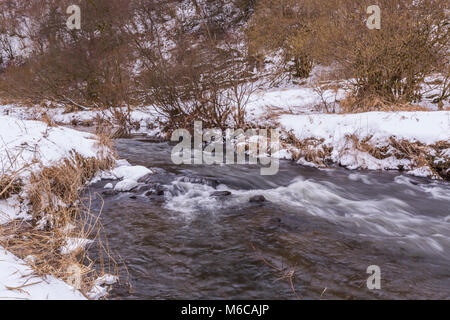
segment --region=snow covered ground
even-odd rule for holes
[[[332,149],[329,159],[334,162],[351,169],[388,170],[402,168],[408,170],[410,174],[430,177],[434,174],[427,167],[417,168],[413,160],[407,158],[401,159],[391,156],[381,159],[375,157],[361,149],[356,148],[354,139],[379,149],[385,148],[386,153],[393,153],[392,139],[396,141],[407,141],[411,143],[419,143],[425,145],[433,145],[439,142],[450,144],[450,111],[428,112],[372,112],[356,114],[324,114],[296,115],[284,114],[279,117],[279,123],[285,131],[293,134],[300,141],[306,141],[310,140],[314,142],[312,148],[319,149]],[[450,148],[438,151],[430,149],[430,153],[434,156],[448,159]],[[299,163],[308,164],[307,160],[302,156]]]
[[[114,117],[111,111],[105,110],[91,110],[71,112],[66,112],[63,107],[53,106],[42,107],[44,106],[23,107],[9,104],[10,105],[0,105],[0,114],[10,116],[18,119],[29,120],[38,120],[46,118],[50,119],[56,124],[68,126],[90,126],[98,119],[103,119],[107,122],[113,122]],[[150,107],[143,107],[138,110],[133,110],[130,115],[130,120],[134,123],[138,123],[141,129],[135,132],[144,132],[153,136],[157,136],[161,133],[160,128],[153,126],[158,116],[153,107],[149,106]],[[127,110],[121,109],[125,112]]]
[[[368,137],[375,144],[385,143],[389,137],[393,137],[410,141],[417,141],[426,144],[433,144],[439,141],[450,141],[450,111],[441,111],[439,112],[373,112],[354,114],[323,114],[301,115],[293,115],[283,114],[279,119],[280,124],[288,131],[293,131],[298,138],[303,140],[309,138],[324,139],[325,144],[326,143],[335,145],[347,135],[355,134],[361,140]]]
[[[334,104],[335,101],[343,98],[345,94],[344,90],[340,89],[335,91],[333,90],[324,90],[322,97],[314,87],[306,86],[287,86],[287,87],[265,91],[260,90],[255,92],[251,97],[246,109],[250,120],[256,120],[267,113],[277,112],[282,113],[287,112],[293,114],[305,114],[318,113],[320,104],[324,101],[330,104]]]
[[[15,176],[21,179],[25,187],[19,194],[0,201],[0,226],[14,220],[29,220],[28,210],[26,198],[26,186],[31,172],[36,172],[44,167],[56,164],[64,159],[70,158],[76,153],[86,158],[101,158],[111,151],[100,147],[97,137],[92,134],[62,127],[52,127],[43,122],[28,120],[24,120],[9,116],[0,116],[0,169],[1,177],[8,176]],[[0,299],[86,299],[81,293],[62,281],[51,276],[41,277],[34,275],[32,267],[25,261],[18,258],[0,246]],[[126,189],[129,184],[137,184],[137,179],[152,172],[144,167],[134,167],[125,161],[117,161],[116,167],[110,172],[101,172],[97,175],[106,175],[115,179],[122,179],[123,188]],[[104,296],[107,292],[103,285],[110,285],[115,278],[109,275],[105,275],[96,281],[88,297],[94,299]],[[62,254],[68,254],[87,244],[89,239],[77,239],[67,238],[67,245],[61,248]],[[21,196],[26,201],[20,201]]]
[[[51,276],[43,278],[35,276],[31,267],[27,265],[25,261],[19,259],[12,254],[0,247],[0,300],[85,300],[86,298],[77,290],[62,281]]]
[[[98,147],[98,141],[94,135],[62,127],[50,127],[46,124],[38,121],[22,120],[7,116],[0,116],[0,171],[2,175],[14,175],[26,182],[31,172],[34,172],[40,168],[54,164],[63,159],[73,157],[73,151],[84,157],[89,158],[97,157],[101,155]],[[4,223],[12,219],[21,218],[25,218],[23,204],[18,203],[14,196],[12,198],[0,201],[0,223]]]
[[[65,128],[55,127],[49,127],[43,122],[22,120],[5,116],[0,116],[0,172],[4,175],[15,174],[26,182],[29,174],[43,166],[47,166],[55,163],[64,158],[70,157],[72,150],[85,157],[98,157],[97,141],[93,135]],[[62,281],[50,276],[43,278],[33,275],[33,270],[27,263],[0,247],[0,299],[85,299],[81,293]],[[15,219],[29,219],[26,204],[19,202],[17,195],[4,200],[0,200],[0,225]]]
[[[65,157],[69,156],[71,151],[75,151],[86,158],[98,156],[97,138],[94,135],[62,127],[51,127],[44,123],[38,121],[22,120],[7,116],[0,116],[0,171],[4,173],[17,170],[28,164],[37,165],[38,163],[47,166],[60,160]],[[29,172],[31,170],[25,170],[24,173]]]

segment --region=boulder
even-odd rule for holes
[[[119,192],[115,190],[110,189],[105,191],[104,192],[103,190],[102,195],[106,197],[113,196],[117,195]]]

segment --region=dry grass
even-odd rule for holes
[[[4,200],[9,198],[13,195],[18,194],[22,191],[23,184],[21,179],[16,175],[11,175],[5,174],[1,176],[0,177],[0,200]]]
[[[352,134],[353,135],[347,135],[347,140],[352,142],[353,143],[353,147],[360,151],[368,153],[375,158],[381,160],[385,159],[391,156],[389,153],[389,146],[377,147],[374,146],[369,142],[372,137],[372,136],[367,137],[363,140],[359,140],[359,139],[356,135]]]
[[[382,111],[386,112],[397,111],[431,111],[423,106],[399,101],[394,103],[387,100],[381,97],[377,96],[368,96],[361,99],[356,98],[354,95],[349,95],[345,99],[340,100],[341,113],[355,113],[375,111]]]
[[[450,180],[450,176],[448,171],[450,167],[450,159],[445,160],[438,162],[435,161],[443,151],[450,148],[450,143],[446,141],[441,141],[432,145],[428,145],[418,142],[411,142],[407,140],[398,140],[393,137],[389,138],[389,145],[383,146],[381,147],[372,145],[369,141],[372,137],[368,137],[361,141],[354,135],[350,135],[346,138],[353,143],[353,147],[360,151],[368,153],[375,158],[381,160],[393,156],[398,159],[407,159],[412,161],[415,167],[428,167],[436,177],[440,177],[445,180]]]
[[[86,182],[93,178],[96,172],[110,168],[113,163],[113,159],[109,158],[99,160],[95,158],[85,158],[74,152],[73,157],[65,159],[58,165],[43,168],[40,172],[31,174],[30,181],[30,185],[27,191],[33,214],[38,214],[42,216],[51,217],[55,219],[68,218],[58,214],[61,209],[61,203],[66,204],[72,204],[79,200],[79,193]],[[53,224],[60,225],[58,221],[52,221]]]
[[[25,260],[33,269],[35,276],[44,277],[48,275],[54,276],[66,282],[70,282],[71,277],[74,275],[70,268],[76,265],[81,272],[81,278],[79,290],[85,294],[89,291],[96,277],[96,272],[90,266],[83,263],[86,258],[85,251],[80,249],[72,254],[62,254],[61,249],[66,243],[67,236],[81,237],[87,235],[81,234],[68,234],[59,229],[55,229],[41,230],[32,223],[21,221],[14,221],[6,225],[3,225],[0,229],[1,246],[18,257]]]
[[[285,266],[282,262],[280,266],[270,262],[263,256],[261,252],[257,250],[253,243],[250,244],[254,252],[257,256],[263,263],[275,271],[279,276],[276,281],[282,280],[287,282],[292,292],[298,300],[302,299],[295,288],[294,281],[295,273],[297,268],[293,267]]]
[[[323,145],[324,140],[322,139],[320,140],[312,138],[303,140],[298,140],[291,132],[287,133],[287,138],[283,140],[284,146],[289,145],[295,148],[290,150],[293,154],[293,159],[298,160],[302,158],[309,162],[316,164],[321,167],[326,167],[329,162],[328,158],[329,158],[334,148]]]
[[[391,145],[397,150],[394,155],[399,159],[406,158],[413,160],[417,167],[427,166],[437,177],[440,177],[445,180],[450,180],[450,158],[441,156],[442,151],[450,148],[450,142],[446,141],[441,141],[432,145],[425,145],[419,142],[410,142],[406,140],[396,140],[392,137],[390,140]],[[435,161],[440,157],[442,161]],[[436,156],[431,152],[435,151]]]
[[[348,148],[353,148],[362,152],[366,153],[379,160],[383,160],[392,157],[399,159],[406,159],[411,161],[414,168],[427,167],[431,170],[435,177],[439,177],[445,180],[450,180],[450,157],[442,155],[444,151],[450,148],[450,142],[446,141],[441,141],[432,145],[428,145],[418,142],[412,142],[405,140],[398,140],[393,137],[390,138],[388,144],[381,146],[377,146],[371,143],[371,136],[366,137],[362,140],[354,134],[345,136],[349,143]],[[321,167],[328,167],[331,163],[331,154],[334,148],[325,145],[323,139],[312,139],[298,140],[295,135],[289,132],[285,133],[287,137],[283,141],[283,148],[290,149],[294,160],[304,159],[305,161],[313,163]],[[398,170],[404,170],[403,166],[399,166]]]
[[[50,167],[44,167],[37,171],[32,172],[28,183],[24,187],[19,179],[13,179],[14,175],[2,175],[0,181],[0,191],[1,199],[5,199],[14,194],[20,193],[28,203],[29,213],[32,217],[31,221],[16,220],[0,227],[0,245],[18,257],[28,262],[38,276],[51,275],[73,285],[74,270],[79,270],[80,279],[78,289],[85,295],[89,291],[98,275],[85,250],[81,247],[71,253],[63,254],[61,250],[67,243],[67,238],[87,239],[100,239],[101,226],[98,220],[100,216],[92,214],[89,207],[85,207],[80,196],[84,186],[100,170],[106,170],[111,168],[114,160],[111,155],[98,158],[86,158],[74,152],[70,157]],[[99,138],[99,144],[107,149],[111,143],[105,135]],[[102,264],[107,260],[103,255],[106,249],[100,240],[99,242]],[[109,263],[115,266],[115,262],[106,251]]]

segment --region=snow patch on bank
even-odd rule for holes
[[[15,105],[2,105],[0,109],[4,115],[8,115],[18,119],[29,120],[41,119],[45,117],[60,125],[77,126],[91,126],[98,120],[103,120],[111,124],[115,123],[113,110],[98,110],[94,109],[81,111],[67,112],[63,106],[54,105],[44,106],[23,107]],[[154,107],[149,106],[143,107],[136,110],[132,110],[129,115],[131,123],[138,124],[139,129],[132,132],[141,133],[145,133],[152,136],[158,136],[162,134],[160,128],[154,124],[162,116],[155,112]],[[117,108],[125,114],[129,111],[125,108]]]
[[[441,142],[450,142],[450,111],[422,112],[372,112],[356,114],[322,114],[300,115],[284,114],[279,117],[279,123],[285,131],[294,135],[297,140],[302,141],[312,139],[318,143],[317,147],[323,147],[332,148],[330,160],[350,169],[386,170],[403,168],[408,169],[410,174],[429,177],[434,173],[427,167],[416,168],[412,159],[398,159],[392,156],[382,159],[375,158],[370,154],[356,148],[349,137],[355,137],[358,141],[362,141],[377,148],[390,147],[390,138],[399,141],[405,140],[412,143],[421,143],[425,145],[431,145]],[[445,157],[445,149],[440,156]],[[309,162],[302,158],[301,163]]]
[[[51,276],[43,278],[34,276],[32,268],[22,260],[0,247],[0,299],[5,300],[84,300],[86,299],[80,292],[62,281]]]
[[[140,185],[139,180],[145,176],[153,174],[153,171],[143,166],[134,166],[130,164],[126,159],[116,160],[115,168],[111,170],[107,171],[99,172],[96,176],[91,182],[91,184],[96,183],[102,180],[121,180],[115,184],[109,182],[103,187],[106,189],[113,189],[118,192],[126,192],[130,191],[134,189]]]
[[[152,173],[153,172],[149,169],[145,167],[141,166],[136,166],[126,165],[127,164],[119,166],[112,170],[112,174],[113,174],[119,179],[124,179],[136,181],[136,182],[141,178],[147,175]]]
[[[39,170],[43,167],[54,165],[65,159],[74,157],[74,152],[86,158],[99,158],[107,155],[110,151],[99,147],[98,141],[94,135],[62,127],[52,127],[42,122],[30,120],[22,120],[8,116],[0,116],[0,172],[2,176],[14,176],[22,180],[24,188],[21,194],[26,193],[26,185],[31,173]],[[51,276],[41,277],[34,276],[32,267],[33,257],[21,260],[0,246],[0,299],[86,299],[81,293],[62,281]],[[20,200],[19,195],[13,195],[5,200],[0,200],[0,225],[16,219],[27,220],[32,219],[29,215],[26,201]],[[61,248],[61,253],[68,254],[83,247],[90,242],[86,239],[74,239],[68,238],[66,246]]]
[[[105,286],[110,286],[118,282],[119,281],[118,277],[109,274],[105,274],[94,281],[94,285],[93,287],[88,294],[89,299],[96,300],[100,299],[104,297],[108,294],[108,288]]]
[[[63,159],[71,156],[71,152],[75,151],[82,156],[88,158],[99,156],[98,143],[95,136],[89,133],[82,132],[67,128],[59,127],[51,127],[42,122],[29,120],[21,120],[6,116],[0,116],[0,172],[5,173],[10,173],[27,165],[38,165],[49,166]]]

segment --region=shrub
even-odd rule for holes
[[[45,99],[81,108],[85,106],[98,107],[109,107],[127,103],[130,90],[132,56],[125,41],[126,35],[121,29],[127,18],[129,0],[108,1],[104,0],[94,2],[87,0],[81,1],[80,5],[82,12],[82,30],[69,30],[65,24],[67,17],[65,10],[73,2],[66,0],[61,1],[49,0],[35,0],[27,2],[20,2],[14,10],[6,6],[9,15],[25,15],[30,23],[22,23],[19,28],[6,27],[9,33],[20,32],[20,37],[26,39],[28,46],[19,58],[11,60],[1,79],[0,90],[4,95],[14,98],[29,99],[36,104]]]
[[[427,75],[441,71],[443,60],[448,54],[449,46],[448,21],[447,14],[449,7],[448,2],[443,0],[382,0],[378,1],[381,11],[381,30],[369,30],[366,26],[366,20],[369,16],[365,11],[374,1],[358,0],[284,0],[280,1],[262,0],[252,21],[249,33],[256,48],[269,49],[282,48],[284,52],[296,57],[306,57],[317,64],[329,65],[335,64],[346,78],[352,80],[354,95],[359,103],[368,97],[379,97],[391,102],[411,102],[420,100],[420,86]]]
[[[248,70],[248,58],[239,38],[226,24],[219,29],[215,23],[224,19],[224,14],[216,5],[222,1],[195,1],[196,15],[188,18],[183,15],[174,13],[173,7],[169,5],[162,11],[160,7],[149,7],[148,2],[143,0],[136,4],[137,20],[140,24],[135,24],[130,32],[134,38],[135,49],[142,62],[140,72],[136,79],[141,104],[153,105],[162,116],[166,131],[170,133],[171,129],[191,127],[195,120],[201,120],[207,126],[222,128],[232,124],[242,125],[245,120],[245,107],[248,95],[253,91],[253,75]],[[169,18],[172,22],[168,28],[155,28],[154,23],[164,24]],[[226,21],[236,19],[236,12],[232,11],[229,15],[225,15]],[[211,7],[207,7],[208,4],[216,3]],[[163,42],[167,45],[159,45]]]

